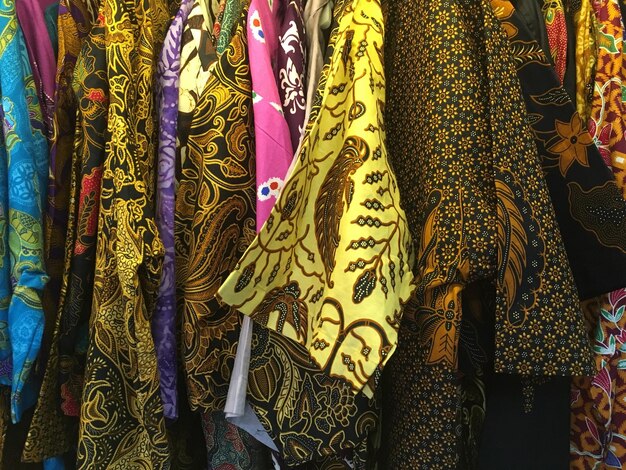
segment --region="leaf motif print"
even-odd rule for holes
[[[538,43],[534,41],[530,42],[529,42],[519,40],[511,42],[511,50],[514,59],[519,69],[531,63],[540,63],[544,61],[545,55]]]
[[[340,241],[339,228],[344,209],[344,203],[349,204],[350,199],[351,175],[368,159],[370,151],[366,141],[357,135],[346,138],[340,153],[325,178],[322,184],[315,203],[315,222],[317,243],[322,260],[327,268],[327,281],[330,287],[334,285],[330,278],[335,266],[335,254]]]
[[[258,310],[258,321],[263,324],[267,322],[270,312],[275,311],[280,312],[278,323],[277,332],[282,333],[286,325],[291,326],[295,333],[295,338],[306,343],[308,332],[308,316],[307,307],[301,299],[301,290],[296,281],[294,281],[282,288],[275,288],[270,291],[259,305]]]
[[[354,286],[353,293],[353,301],[357,304],[362,302],[364,298],[368,297],[373,291],[376,285],[377,280],[377,276],[374,268],[365,271],[361,275]]]
[[[509,308],[514,305],[518,290],[523,282],[522,277],[527,264],[526,255],[526,248],[528,240],[524,225],[524,218],[521,213],[514,194],[510,186],[501,185],[496,182],[498,225],[498,237],[500,258],[498,262],[498,280],[502,287]],[[513,318],[509,315],[508,322],[515,327],[520,326],[523,322],[523,318]]]
[[[570,98],[566,91],[563,87],[556,87],[551,89],[540,95],[532,95],[531,97],[533,101],[542,106],[547,106],[552,105],[561,106],[570,103]]]

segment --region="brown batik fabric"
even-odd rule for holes
[[[399,349],[390,362],[390,377],[386,398],[391,427],[385,438],[392,468],[455,468],[460,454],[461,437],[457,423],[461,407],[457,362],[463,292],[473,281],[490,280],[495,288],[495,371],[529,376],[587,374],[595,369],[578,305],[578,296],[533,138],[507,39],[487,0],[409,1],[391,1],[386,42],[389,83],[387,112],[388,142],[417,249],[417,295],[405,314],[400,332]]]

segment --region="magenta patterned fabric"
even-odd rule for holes
[[[252,81],[255,136],[257,196],[257,232],[261,228],[267,219],[284,183],[284,179],[293,157],[293,150],[291,142],[290,131],[284,116],[276,77],[278,48],[279,2],[274,0],[271,7],[267,0],[252,0],[249,8],[247,25],[249,42],[250,70]]]

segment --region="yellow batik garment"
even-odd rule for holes
[[[363,389],[369,394],[376,382],[381,368],[396,347],[397,331],[403,303],[411,296],[412,271],[411,241],[394,174],[387,157],[383,119],[385,96],[385,79],[383,65],[383,18],[379,1],[356,0],[340,20],[337,44],[332,55],[319,113],[306,134],[292,174],[281,194],[267,222],[219,292],[222,300],[264,325],[304,345],[321,370],[333,377],[343,378],[357,391]]]
[[[596,61],[594,14],[592,6],[592,0],[581,0],[580,4],[574,12],[574,24],[576,39],[576,108],[585,123],[589,119],[591,111],[591,103],[589,99],[593,84],[594,72]]]

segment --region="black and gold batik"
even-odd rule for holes
[[[167,3],[159,0],[103,0],[98,18],[104,29],[96,39],[103,42],[106,61],[105,68],[92,71],[105,77],[109,92],[105,153],[103,165],[91,321],[80,416],[78,468],[88,469],[169,468],[169,452],[160,394],[155,350],[151,330],[151,313],[154,308],[161,271],[163,249],[156,226],[155,209],[157,123],[154,100],[156,59],[169,17]]]
[[[385,439],[392,468],[455,468],[462,444],[458,424],[462,407],[457,364],[463,292],[476,281],[487,282],[495,292],[493,319],[495,330],[495,371],[531,376],[573,375],[590,373],[594,367],[579,308],[577,292],[532,134],[507,39],[488,2],[479,0],[410,2],[402,0],[391,2],[387,37],[388,103],[386,113],[390,152],[417,249],[417,294],[407,311],[401,327],[398,352],[391,358],[385,412],[391,424]]]

